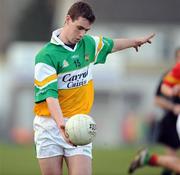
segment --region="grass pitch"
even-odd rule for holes
[[[0,175],[40,175],[40,171],[38,165],[37,159],[35,157],[35,150],[34,146],[24,146],[1,144],[0,147]],[[93,154],[93,175],[128,175],[127,171],[129,164],[129,163],[136,152],[138,148],[136,147],[119,147],[121,148],[111,149],[94,149]],[[156,168],[146,167],[147,168],[139,169],[136,173],[135,171],[134,175],[159,175],[161,170],[160,168]],[[159,153],[163,153],[161,147],[151,147],[150,149],[151,151],[155,151]],[[65,167],[64,170],[64,175],[67,175],[67,171]]]

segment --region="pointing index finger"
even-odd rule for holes
[[[148,36],[148,40],[154,37],[155,35],[155,33],[153,33]]]

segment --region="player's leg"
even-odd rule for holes
[[[64,150],[64,154],[68,169],[69,175],[91,175],[92,173],[92,144],[88,144],[88,145],[74,147],[74,146],[65,145],[67,146]]]
[[[169,156],[173,156],[176,157],[177,155],[177,150],[180,146],[180,143],[179,138],[177,132],[176,126],[177,120],[177,116],[172,114],[167,113],[162,119],[160,123],[159,128],[158,142],[164,145],[165,147],[165,155]],[[161,175],[172,175],[172,171],[166,168],[164,168]]]
[[[176,127],[179,138],[180,140],[180,113],[177,119]]]
[[[42,175],[62,175],[62,170],[63,156],[57,156],[53,157],[40,159],[38,160],[39,162],[40,167]]]
[[[166,155],[171,156],[177,157],[177,150],[169,147],[165,147],[165,151]]]
[[[62,136],[61,137],[60,132],[54,120],[52,119],[40,117],[35,117],[34,122],[34,139],[36,146],[36,155],[38,159],[42,175],[58,175],[62,174],[62,170],[63,154],[64,154],[63,149],[64,140]]]
[[[172,132],[171,131],[171,130],[168,132],[174,133],[174,137],[173,135],[169,142],[169,146],[166,146],[165,149],[165,155],[163,156],[172,157],[173,160],[177,159],[175,158],[179,159],[177,154],[177,150],[179,147],[179,142],[178,138],[177,133],[176,131]],[[166,165],[162,173],[162,175],[170,175],[174,172],[172,170],[174,169],[169,170],[171,169],[166,168]]]
[[[164,154],[167,155],[172,155],[174,156],[175,154],[174,149],[171,149],[172,145],[173,142],[174,144],[174,137],[173,137],[170,135],[172,131],[169,131],[169,129],[173,130],[173,134],[175,131],[177,136],[176,128],[176,126],[175,128],[176,122],[172,122],[172,118],[176,119],[175,118],[174,116],[169,116],[169,114],[166,114],[162,119],[159,124],[159,130],[157,140],[157,142],[163,145],[164,145]],[[172,175],[172,171],[166,168],[163,168],[161,174],[162,175]],[[178,137],[176,138],[179,142]]]
[[[76,155],[74,156],[66,157],[65,159],[67,164],[69,175],[92,175],[92,162],[91,158],[85,155]]]
[[[137,169],[142,167],[146,165],[148,165],[149,160],[150,156],[147,149],[143,149],[139,151],[138,152],[135,156],[130,164],[128,171],[130,174],[132,173]]]
[[[160,156],[162,155],[158,156],[157,162],[157,166],[161,166],[169,169],[172,170],[177,173],[180,173],[180,158],[173,156],[162,156],[164,155]]]
[[[153,166],[159,166],[165,168],[166,168],[173,171],[177,173],[180,173],[180,159],[174,156],[159,155],[155,154],[149,154],[147,150],[148,149],[144,149],[140,151],[139,151],[132,162],[131,163],[129,169],[129,173],[132,173],[137,169],[146,165]]]
[[[176,149],[174,149],[168,146],[165,146],[165,155],[172,156],[177,156],[177,154]],[[163,168],[163,170],[161,174],[162,175],[171,175],[172,174],[172,170],[166,169],[168,168]]]
[[[180,114],[177,119],[177,123],[176,127],[179,138],[180,140]],[[175,174],[178,175],[180,175],[180,173]]]

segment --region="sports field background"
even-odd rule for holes
[[[97,20],[92,27],[88,34],[96,36],[103,36],[111,38],[132,38],[146,35],[155,31],[156,36],[152,41],[151,45],[148,44],[143,46],[137,54],[134,49],[130,49],[109,55],[106,64],[94,66],[93,74],[95,87],[95,101],[91,114],[98,126],[98,132],[95,143],[100,147],[107,143],[109,148],[121,145],[127,143],[134,144],[154,142],[154,130],[153,126],[161,115],[161,111],[157,111],[154,105],[154,95],[161,76],[164,71],[169,69],[173,62],[174,52],[175,48],[180,46],[180,27],[179,22],[180,16],[175,10],[178,6],[178,2],[170,0],[166,0],[162,5],[162,0],[156,1],[148,1],[144,4],[143,0],[134,1],[126,0],[104,0],[94,1],[88,0],[97,15]],[[60,0],[5,0],[0,0],[0,19],[1,23],[0,32],[0,85],[0,97],[1,101],[0,106],[0,141],[7,141],[22,144],[32,141],[32,122],[34,118],[33,108],[34,104],[33,81],[34,83],[34,59],[37,52],[41,49],[44,44],[50,40],[51,32],[55,29],[63,26],[65,16],[69,7],[76,0],[70,0],[66,1]],[[164,13],[159,13],[160,8],[164,9]],[[169,11],[169,7],[174,10]]]
[[[99,147],[94,149],[93,170],[93,175],[127,175],[127,168],[133,156],[139,147],[130,145],[154,143],[154,139],[157,134],[152,133],[154,124],[158,120],[161,115],[161,111],[156,110],[154,104],[154,94],[161,76],[164,71],[169,69],[173,63],[175,49],[180,47],[180,15],[179,11],[180,1],[174,0],[142,1],[144,0],[101,0],[95,1],[91,0],[87,0],[92,6],[97,17],[97,20],[88,34],[113,38],[132,38],[145,35],[153,32],[157,33],[151,45],[146,45],[141,47],[137,54],[134,49],[130,49],[109,55],[105,65],[98,65],[94,71],[95,90],[95,103],[91,115],[95,118],[98,128],[98,133],[94,144]],[[35,157],[35,149],[33,145],[23,146],[21,144],[32,143],[32,122],[34,118],[33,110],[34,100],[33,88],[34,74],[34,57],[44,43],[49,41],[52,31],[57,28],[63,26],[65,15],[69,7],[75,0],[0,0],[0,19],[1,23],[0,32],[0,110],[0,175],[39,175],[40,173],[37,161]],[[146,168],[136,172],[135,175],[160,175],[160,169],[154,168]],[[150,146],[150,149],[159,153],[163,152],[162,147],[154,147]],[[4,142],[17,143],[20,145],[12,144],[2,144]],[[108,149],[104,148],[104,145],[108,145]],[[129,144],[126,146],[121,146],[125,144]]]
[[[1,144],[0,147],[0,175],[39,175],[40,173],[39,166],[38,168],[38,163],[35,157],[35,151],[34,146],[24,146]],[[138,148],[138,147],[123,146],[115,149],[100,149],[96,148],[94,149],[93,170],[93,175],[128,175],[127,171],[129,163],[132,159],[133,155],[134,155]],[[135,173],[133,174],[138,175],[156,175],[160,174],[161,169],[159,168],[152,168],[148,167],[139,170]],[[151,146],[149,151],[154,151],[160,153],[162,153],[162,147],[157,147]],[[66,170],[65,168],[65,172],[64,175],[67,175]]]

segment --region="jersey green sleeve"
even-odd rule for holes
[[[95,58],[95,63],[93,64],[97,64],[101,63],[102,64],[106,62],[107,55],[110,53],[111,53],[114,43],[112,39],[104,37],[99,37],[100,43],[99,42],[99,47],[97,46]],[[101,43],[102,41],[102,45],[101,47]]]
[[[106,59],[108,54],[111,53],[114,43],[112,39],[104,37],[102,37],[86,35],[84,38],[85,42],[85,47],[86,47],[85,51],[86,53],[84,54],[89,55],[91,55],[92,59],[91,59],[94,64],[100,64],[98,63],[102,64],[105,63]]]
[[[42,52],[41,54],[41,52],[36,56],[35,61],[35,79],[34,83],[35,93],[35,102],[37,103],[46,100],[47,97],[51,97],[58,98],[58,90],[57,79],[57,75],[56,66],[49,55]]]

